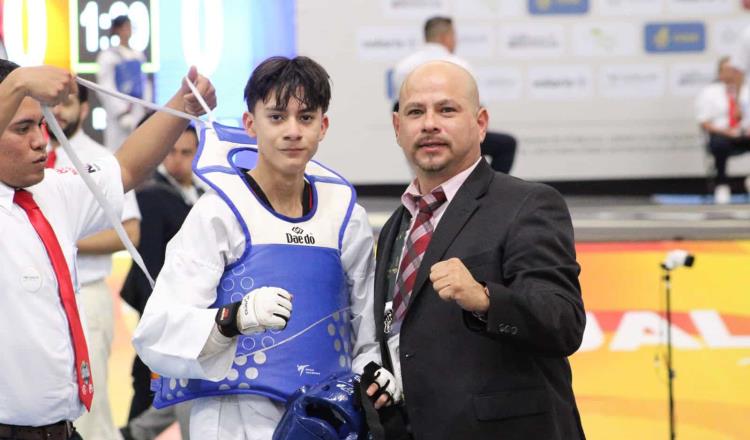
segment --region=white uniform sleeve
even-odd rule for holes
[[[153,292],[147,303],[144,313],[134,333],[133,342],[140,357],[155,373],[176,378],[196,378],[216,381],[225,378],[231,367],[236,349],[236,338],[217,341],[214,333],[216,308],[209,308],[216,300],[216,289],[225,267],[238,259],[244,251],[245,239],[240,226],[231,210],[216,193],[211,192],[204,195],[191,210],[182,227],[168,245],[164,265],[159,275]]]
[[[354,359],[352,367],[354,372],[362,373],[364,366],[373,361],[380,363],[380,355],[379,346],[375,336],[375,330],[373,308],[374,276],[373,233],[368,221],[365,209],[358,204],[354,206],[350,221],[345,231],[342,246],[342,261],[350,289],[351,313],[351,319],[355,340],[353,350]]]

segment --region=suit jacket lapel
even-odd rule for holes
[[[463,227],[479,206],[478,200],[486,191],[489,184],[494,177],[494,173],[487,163],[482,160],[460,188],[442,216],[429,244],[419,269],[407,310],[407,314],[416,297],[428,280],[431,266],[440,261]]]

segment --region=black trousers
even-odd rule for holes
[[[724,184],[728,183],[728,178],[726,170],[729,157],[742,154],[750,151],[750,136],[730,137],[719,134],[712,133],[709,137],[708,149],[714,158],[716,173],[716,184]]]
[[[128,420],[129,421],[141,414],[152,405],[154,394],[150,389],[151,373],[149,369],[137,355],[134,360],[132,369],[133,385],[134,394],[132,400]]]
[[[80,434],[76,431],[74,431],[70,437],[69,436],[68,440],[83,440],[83,439]],[[0,437],[0,440],[22,440],[21,438],[14,436],[12,437]]]

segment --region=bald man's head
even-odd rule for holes
[[[476,163],[480,157],[480,144],[485,136],[489,118],[487,110],[480,106],[476,82],[468,71],[454,63],[439,61],[424,64],[412,71],[404,82],[400,91],[399,111],[393,114],[393,124],[398,142],[415,172],[421,191],[428,191]]]
[[[478,112],[480,108],[480,104],[477,84],[471,73],[459,65],[446,61],[432,61],[421,65],[412,71],[406,78],[401,87],[399,95],[399,102],[401,107],[405,106],[409,95],[417,88],[430,87],[442,88],[457,93],[457,95],[466,99],[471,106],[474,112]]]

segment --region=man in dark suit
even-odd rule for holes
[[[493,172],[480,155],[480,145],[488,125],[488,111],[480,106],[476,84],[470,73],[455,64],[439,61],[421,65],[408,76],[400,92],[401,109],[392,116],[397,139],[417,177],[401,198],[405,205],[396,210],[379,234],[375,287],[375,321],[384,361],[369,389],[384,425],[391,426],[393,412],[403,417],[403,427],[388,433],[386,438],[445,439],[584,439],[584,435],[572,388],[571,370],[567,358],[578,349],[584,332],[585,314],[581,297],[570,216],[562,197],[549,187]]]

